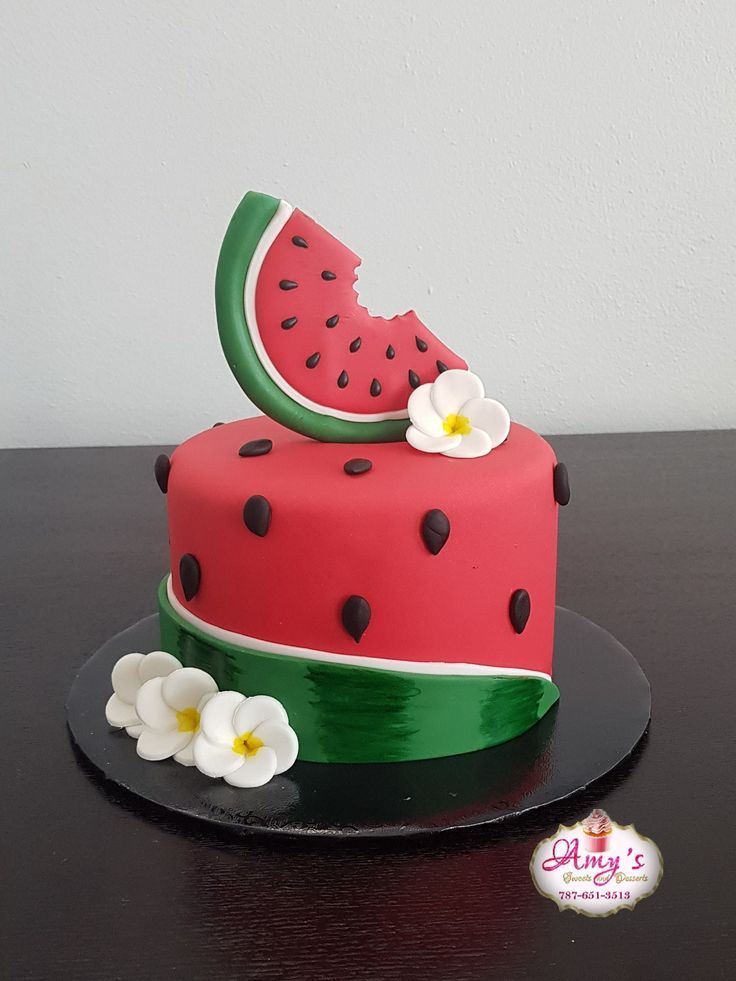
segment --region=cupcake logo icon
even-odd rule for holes
[[[596,807],[581,823],[584,846],[587,851],[596,853],[608,851],[612,829],[612,823],[605,811]]]
[[[533,853],[530,864],[532,880],[541,895],[554,901],[560,910],[569,909],[590,917],[605,917],[624,909],[633,909],[640,900],[652,895],[659,885],[663,872],[662,856],[655,842],[639,833],[633,825],[618,825],[601,808],[597,808],[573,826],[561,825],[555,834],[539,843]]]

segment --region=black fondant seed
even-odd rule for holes
[[[553,489],[555,501],[560,505],[564,506],[568,504],[570,499],[570,488],[568,470],[564,463],[559,462],[554,466],[553,477]]]
[[[156,458],[154,466],[154,474],[158,485],[162,493],[167,494],[169,475],[171,466],[169,458],[166,454],[161,454]]]
[[[316,352],[307,358],[305,363],[307,368],[312,368],[316,367],[320,360],[321,356],[319,352]]]
[[[347,371],[343,370],[338,378],[337,383],[338,387],[342,389],[348,385],[349,381],[349,377]]]
[[[439,373],[442,373],[448,370],[448,366],[440,360],[436,360],[436,366]]]
[[[328,270],[324,270],[321,274],[322,279],[326,281],[334,281],[337,277],[334,272]]]
[[[286,330],[290,330],[296,325],[298,321],[297,317],[293,316],[283,320],[281,324],[282,329]]]
[[[372,463],[370,460],[362,458],[353,458],[345,463],[343,468],[345,473],[352,476],[364,474],[372,469]]]
[[[421,533],[425,546],[432,555],[437,555],[445,545],[449,537],[450,531],[450,523],[446,514],[441,509],[432,509],[425,514],[421,527]]]
[[[272,440],[266,438],[262,438],[246,442],[239,450],[239,456],[245,458],[262,456],[268,454],[271,450],[273,446]]]
[[[266,498],[260,495],[254,495],[249,498],[244,505],[243,514],[243,519],[246,526],[252,533],[260,537],[265,537],[269,529],[271,518],[271,508],[270,504]]]
[[[428,349],[428,344],[424,340],[417,336],[415,336],[415,341],[417,349],[424,354]]]
[[[386,358],[390,360],[395,358],[395,350],[393,346],[389,345],[386,350]]]
[[[524,589],[518,589],[513,592],[510,600],[509,609],[509,614],[512,626],[517,634],[521,634],[525,628],[531,612],[531,603],[529,593]]]
[[[308,243],[302,236],[294,235],[291,240],[294,245],[301,248],[308,248]]]
[[[200,588],[201,576],[201,572],[199,564],[195,556],[190,553],[186,553],[181,557],[179,565],[179,576],[181,584],[186,600],[189,601],[194,598]]]
[[[380,382],[378,379],[374,378],[371,383],[370,388],[370,394],[372,397],[376,397],[380,395],[382,391],[382,387]]]
[[[411,387],[415,389],[421,384],[420,379],[416,372],[410,369],[408,372],[408,380]]]
[[[351,637],[358,643],[369,624],[371,616],[370,605],[364,597],[354,595],[349,597],[343,605],[341,615],[343,626]]]
[[[339,315],[334,315],[326,320],[326,326],[329,328],[334,328],[338,324],[339,320]]]
[[[284,279],[279,282],[279,288],[285,291],[289,291],[298,288],[298,283],[294,281]]]
[[[349,348],[350,352],[353,353],[357,352],[360,349],[362,341],[361,337],[358,336],[350,343]]]
[[[220,421],[214,423],[212,427],[213,428],[215,428],[224,425],[224,423]]]

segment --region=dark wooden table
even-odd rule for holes
[[[0,678],[2,826],[0,977],[14,979],[307,978],[448,979],[517,978],[733,978],[734,875],[734,711],[736,704],[736,433],[714,432],[563,437],[550,440],[570,469],[574,500],[562,511],[558,600],[607,628],[634,652],[653,684],[653,722],[634,759],[582,794],[504,827],[396,843],[294,841],[218,836],[202,825],[187,824],[111,789],[77,763],[65,727],[64,698],[80,665],[107,637],[154,611],[155,586],[166,567],[165,503],[152,478],[153,447],[0,452],[2,591]],[[631,911],[600,921],[565,912],[536,893],[527,867],[538,839],[585,815],[600,804],[620,823],[631,823],[659,844],[666,871],[658,892]]]

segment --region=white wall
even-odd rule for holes
[[[220,354],[213,308],[213,276],[219,245],[231,213],[246,188],[261,189],[299,204],[364,256],[361,293],[373,312],[390,313],[414,306],[428,325],[465,356],[517,418],[547,432],[736,426],[736,264],[736,6],[732,0],[360,0],[265,0],[261,2],[6,0],[0,6],[2,205],[0,446],[175,442],[215,421],[253,413]]]

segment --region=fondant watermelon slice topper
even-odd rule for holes
[[[414,387],[432,381],[447,368],[467,368],[467,364],[437,339],[411,311],[388,320],[370,315],[359,303],[354,287],[360,258],[302,212],[280,199],[249,191],[234,214],[223,241],[216,277],[216,308],[221,343],[233,373],[246,394],[265,413],[288,428],[326,442],[383,442],[403,439],[408,423],[407,402]]]

